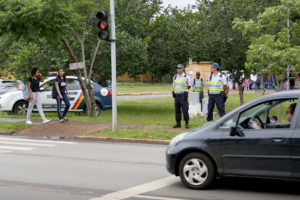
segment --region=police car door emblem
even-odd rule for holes
[[[104,88],[102,88],[100,92],[102,96],[107,96],[108,94],[108,90]]]

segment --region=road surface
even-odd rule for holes
[[[255,181],[237,180],[219,181],[214,189],[203,191],[191,190],[184,187],[178,178],[169,175],[165,169],[164,153],[167,146],[160,145],[98,142],[64,141],[43,140],[6,136],[0,136],[0,200],[85,200],[112,200],[117,199],[138,200],[183,200],[246,200],[250,199],[269,200],[288,200],[299,199],[299,183],[292,183],[268,181]]]

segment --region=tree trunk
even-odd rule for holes
[[[239,81],[237,82],[238,84],[238,88],[240,100],[240,105],[243,105],[244,103],[244,95],[243,97],[244,90],[243,92],[242,87],[243,83]]]
[[[77,69],[77,73],[76,74],[80,85],[82,90],[86,105],[86,108],[88,116],[92,116],[92,106],[90,98],[89,92],[86,87],[84,82],[83,82],[81,73],[79,69]],[[62,41],[67,49],[67,50],[69,54],[72,59],[73,62],[78,62],[78,60],[72,49],[67,40],[63,38]]]

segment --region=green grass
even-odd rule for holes
[[[106,137],[121,138],[126,138],[145,139],[152,139],[169,140],[178,135],[179,134],[184,132],[184,130],[179,130],[155,129],[119,129],[114,133],[113,134],[111,129],[107,129],[100,132],[89,134],[85,134],[84,136]]]
[[[119,82],[118,81],[117,86],[118,93],[132,93],[151,92],[169,92],[171,93],[174,89],[172,85],[172,83],[148,83],[130,82]],[[208,86],[204,87],[207,89]]]
[[[168,98],[145,99],[137,100],[118,100],[118,123],[125,124],[133,124],[156,125],[164,125],[171,126],[175,124],[174,98]],[[82,113],[74,113],[70,112],[68,116],[70,120],[86,121],[105,122],[111,122],[112,115],[111,114],[111,110],[103,111],[100,116],[92,118],[87,116]],[[228,99],[225,107],[227,112],[228,112],[239,106],[239,94],[231,94]],[[200,118],[198,119],[191,119],[189,124],[193,127],[199,126],[207,122],[205,119]],[[245,103],[262,95],[259,93],[245,93]],[[0,113],[0,117],[19,118],[25,118],[25,115],[17,115],[6,113]],[[57,114],[54,112],[47,112],[46,117],[50,119],[57,119]],[[41,119],[38,113],[33,113],[33,118]]]
[[[118,81],[117,86],[118,93],[131,93],[150,92],[170,92],[174,89],[173,88],[172,84],[168,83],[153,83],[155,84],[150,83],[146,83],[128,82],[119,82]]]
[[[29,127],[31,126],[24,124],[26,123],[14,122],[0,122],[0,132],[5,133],[14,133],[19,132],[17,131],[23,128]]]

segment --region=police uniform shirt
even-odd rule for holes
[[[193,83],[194,91],[198,91],[196,90],[200,88],[199,86],[199,88],[196,86],[202,85],[201,90],[202,91],[203,91],[204,83],[204,82],[202,78],[196,79],[198,78],[195,78]]]
[[[188,91],[188,87],[191,86],[192,86],[190,81],[190,77],[184,73],[182,75],[176,74],[173,78],[173,87],[175,87],[175,91],[174,89],[175,94],[181,94]]]
[[[221,75],[220,71],[219,73],[215,75],[214,73],[212,74],[210,82],[216,82],[221,81],[222,87],[221,86],[222,90],[226,84],[227,86],[226,76],[224,75],[221,76]],[[210,91],[210,94],[214,94],[215,93],[214,91]],[[220,92],[215,92],[218,93]]]

